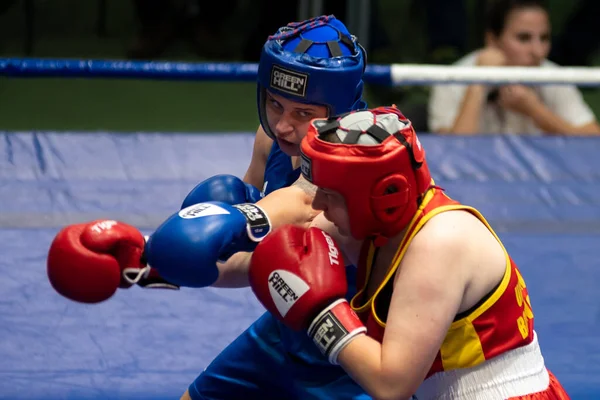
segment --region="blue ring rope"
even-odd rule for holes
[[[56,59],[17,58],[0,58],[0,76],[28,78],[37,77],[107,78],[127,78],[163,80],[227,81],[232,82],[254,82],[257,76],[258,64],[254,63],[173,62],[163,61],[96,60]],[[365,81],[368,83],[388,86],[392,85],[390,65],[369,65],[365,73]]]

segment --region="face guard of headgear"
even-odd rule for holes
[[[337,117],[313,120],[306,136],[301,143],[303,177],[318,187],[336,191],[344,197],[347,205],[352,237],[360,240],[370,237],[377,239],[375,244],[382,245],[389,238],[401,232],[409,223],[416,213],[424,195],[431,185],[431,177],[425,158],[425,153],[410,122],[394,107],[381,107],[376,109],[354,112]],[[335,132],[342,143],[332,143],[319,138],[330,132]]]
[[[301,22],[291,23],[281,28],[267,40],[263,47],[258,70],[258,83],[257,87],[259,116],[262,127],[271,138],[276,138],[269,126],[266,113],[266,90],[290,100],[313,105],[322,105],[328,108],[329,115],[337,115],[354,110],[366,108],[366,103],[362,100],[363,86],[362,78],[366,65],[366,55],[363,48],[358,43],[356,38],[350,34],[344,24],[333,16],[321,16]]]

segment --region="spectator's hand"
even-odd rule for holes
[[[479,53],[477,59],[477,66],[502,66],[506,65],[506,58],[503,52],[499,49],[492,47],[484,47]]]
[[[499,92],[498,104],[502,107],[506,109],[526,115],[529,115],[531,108],[540,101],[534,90],[524,85],[509,85],[500,87]]]

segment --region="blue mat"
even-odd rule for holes
[[[263,312],[249,290],[185,289],[178,292],[150,291],[135,288],[117,293],[110,301],[92,306],[71,303],[55,294],[45,278],[45,255],[51,239],[62,225],[98,218],[111,218],[133,223],[147,233],[178,208],[185,195],[198,181],[219,173],[243,174],[251,157],[253,134],[188,134],[166,133],[120,134],[106,133],[0,132],[0,323],[0,399],[81,399],[178,398],[187,386],[221,349]],[[549,368],[558,376],[574,399],[600,398],[600,296],[596,287],[600,280],[600,261],[596,249],[600,240],[600,138],[456,137],[421,136],[428,155],[433,176],[455,198],[480,209],[500,234],[528,283],[541,344]]]

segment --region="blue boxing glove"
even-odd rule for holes
[[[181,210],[167,219],[154,233],[146,243],[144,254],[148,263],[159,272],[161,277],[174,284],[190,287],[206,287],[214,283],[218,277],[217,261],[224,261],[236,252],[245,251],[253,251],[256,246],[269,232],[271,227],[267,214],[257,205],[246,203],[232,206],[222,202],[207,202],[195,204]]]
[[[223,174],[214,176],[203,181],[193,188],[184,200],[181,207],[182,209],[198,203],[209,201],[218,201],[233,205],[243,203],[254,203],[258,201],[262,198],[261,192],[254,186],[244,182],[236,176]]]

